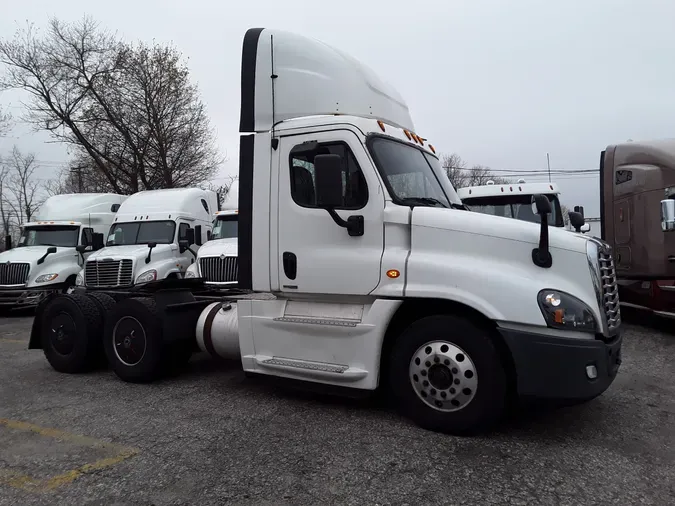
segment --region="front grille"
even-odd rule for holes
[[[601,278],[602,290],[602,297],[607,325],[609,333],[612,334],[614,330],[618,328],[621,322],[618,289],[615,267],[611,253],[600,250],[598,257]]]
[[[233,283],[238,281],[238,257],[234,256],[227,256],[225,257],[208,257],[200,259],[200,265],[201,275],[207,282],[216,283]]]
[[[21,285],[26,284],[30,268],[30,263],[8,263],[10,262],[0,264],[0,285]]]
[[[131,259],[116,260],[108,259],[102,260],[92,260],[86,262],[85,271],[85,285],[91,287],[112,287],[128,286],[132,285],[133,267]]]

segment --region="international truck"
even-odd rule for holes
[[[551,205],[551,212],[548,219],[549,225],[561,228],[565,227],[565,223],[560,198],[560,191],[556,183],[544,182],[527,183],[521,179],[517,183],[496,184],[492,181],[488,181],[485,185],[479,185],[457,189],[458,195],[464,204],[474,211],[488,214],[538,223],[541,219],[532,205],[532,198],[536,195],[544,195],[549,201]],[[575,211],[569,212],[569,218],[577,232],[585,233],[590,231],[590,225],[584,222],[583,212]]]
[[[614,247],[617,275],[622,305],[646,313],[668,318],[675,318],[675,234],[671,233],[675,230],[675,139],[659,139],[635,142],[631,141],[607,146],[600,154],[600,183],[601,237]]]
[[[112,223],[117,210],[127,197],[115,194],[82,193],[57,195],[49,198],[42,204],[36,217],[31,221],[23,224],[17,247],[0,253],[0,309],[22,309],[33,308],[50,293],[68,292],[75,284],[77,275],[87,257],[102,247],[103,237]]]
[[[105,247],[89,256],[77,281],[77,285],[93,289],[127,289],[150,282],[170,278],[182,278],[190,265],[195,261],[199,247],[206,241],[212,226],[211,216],[218,210],[218,197],[215,192],[196,188],[176,188],[142,191],[129,196],[120,207],[107,233]]]
[[[234,209],[217,211],[213,221],[211,236],[207,242],[199,248],[196,261],[188,267],[185,274],[185,278],[202,278],[206,285],[215,288],[231,286],[236,286],[238,277],[238,252],[237,248],[238,224],[238,211]]]
[[[41,349],[55,370],[73,373],[89,369],[104,358],[120,379],[130,382],[150,382],[180,371],[195,349],[218,357],[238,359],[247,375],[260,374],[353,395],[386,391],[402,414],[426,429],[461,434],[486,430],[499,420],[508,405],[518,399],[545,399],[578,403],[600,396],[614,380],[621,363],[621,324],[611,250],[603,242],[546,225],[551,202],[543,195],[533,198],[542,223],[538,224],[468,211],[443,172],[436,148],[417,133],[405,101],[395,89],[354,58],[319,41],[283,31],[257,28],[246,31],[242,47],[238,215],[238,287],[213,291],[200,279],[164,279],[120,292],[82,288],[71,294],[54,295],[42,302],[32,328],[29,349]]]

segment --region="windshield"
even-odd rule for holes
[[[232,215],[230,216],[220,216],[213,221],[212,239],[235,238],[238,236],[238,215]]]
[[[148,221],[142,222],[116,223],[111,226],[107,241],[105,246],[111,246],[141,244],[146,244],[153,242],[160,244],[169,244],[174,242],[175,222],[171,221]]]
[[[377,136],[368,144],[376,164],[395,203],[402,205],[425,205],[443,207],[462,207],[461,201],[453,188],[450,194],[446,194],[437,177],[442,171],[438,159],[412,146],[393,140]]]
[[[24,228],[18,244],[18,246],[46,246],[69,247],[76,247],[78,243],[79,226],[59,226],[51,225],[49,226],[37,226]]]
[[[532,195],[510,195],[508,196],[494,196],[466,198],[463,201],[472,211],[499,216],[507,217],[529,222],[540,223],[540,216],[532,211]],[[547,194],[546,196],[551,203],[551,213],[549,216],[549,224],[552,226],[562,227],[564,224],[562,218],[561,206],[557,195],[553,194]]]

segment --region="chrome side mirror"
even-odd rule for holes
[[[675,230],[675,200],[671,199],[661,200],[661,224],[663,232],[669,232]]]

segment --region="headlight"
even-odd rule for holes
[[[187,278],[195,278],[196,276],[194,272],[189,270],[187,270],[184,277]]]
[[[600,332],[598,322],[589,306],[575,297],[563,292],[555,290],[541,290],[538,295],[538,302],[543,315],[549,327],[568,330],[574,330],[590,332]]]
[[[155,270],[149,270],[144,272],[136,278],[136,284],[141,284],[149,282],[154,281],[157,279],[157,271]]]
[[[78,273],[76,277],[75,285],[78,286],[84,286],[84,279],[81,273]]]
[[[54,280],[58,277],[58,273],[53,273],[49,274],[45,274],[38,276],[35,280],[36,283],[42,283],[49,282]]]

